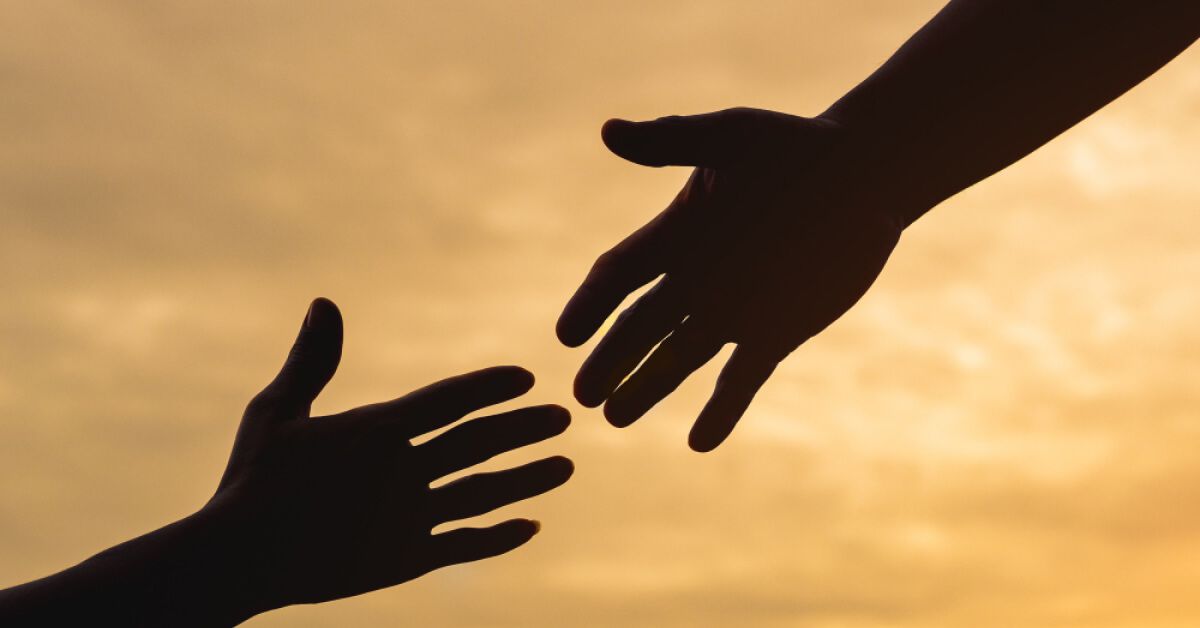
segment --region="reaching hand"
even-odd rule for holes
[[[441,523],[471,517],[545,492],[564,483],[574,470],[569,459],[553,457],[503,471],[473,475],[431,490],[430,482],[500,454],[564,432],[570,420],[566,410],[553,406],[531,407],[468,421],[416,447],[408,440],[457,421],[470,412],[520,396],[533,386],[533,375],[518,367],[496,367],[448,379],[395,400],[310,419],[310,405],[334,374],[341,352],[342,322],[335,304],[319,298],[312,306],[290,356],[278,376],[248,405],[225,475],[206,510],[215,510],[224,550],[238,567],[233,577],[249,599],[243,602],[254,612],[299,603],[314,603],[358,594],[410,580],[439,567],[500,555],[525,543],[538,531],[537,523],[519,518],[484,529],[462,528],[433,535],[430,530]]]
[[[675,199],[653,220],[601,255],[561,315],[556,332],[563,343],[575,347],[588,340],[631,292],[661,276],[655,285],[622,313],[582,366],[575,381],[575,397],[587,407],[605,404],[605,417],[621,428],[637,420],[730,342],[737,345],[688,438],[695,451],[710,451],[726,438],[781,359],[846,312],[873,283],[898,240],[901,227],[887,208],[887,199],[872,198],[870,180],[859,180],[858,157],[843,150],[845,131],[834,121],[822,118],[807,119],[764,110],[734,109],[689,117],[670,117],[639,123],[611,119],[603,128],[603,141],[617,155],[644,166],[692,166],[696,169]]]

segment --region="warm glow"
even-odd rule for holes
[[[532,516],[546,526],[529,547],[494,561],[444,570],[408,585],[318,607],[289,609],[259,617],[250,626],[692,627],[1183,627],[1200,621],[1200,168],[1200,52],[1193,49],[1110,107],[1012,168],[945,203],[910,229],[878,284],[855,310],[786,361],[727,444],[706,456],[685,449],[686,430],[710,389],[715,371],[706,368],[645,420],[622,432],[570,401],[570,381],[585,353],[557,345],[553,321],[596,254],[663,207],[687,173],[637,168],[605,153],[597,131],[607,116],[641,118],[746,105],[814,115],[867,74],[943,4],[937,0],[604,2],[24,2],[0,4],[0,287],[0,587],[44,575],[199,508],[214,489],[245,401],[275,373],[312,296],[326,295],[341,305],[347,325],[344,365],[316,411],[332,411],[393,396],[446,375],[492,364],[521,363],[540,377],[530,401],[568,404],[577,420],[566,436],[500,462],[558,451],[576,459],[579,472],[564,489],[489,517]]]

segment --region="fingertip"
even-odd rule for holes
[[[700,413],[688,436],[688,444],[691,449],[699,453],[706,453],[712,451],[725,441],[731,434],[743,413],[722,406],[722,402],[725,398],[713,397]]]
[[[588,289],[586,285],[580,288],[565,307],[556,324],[556,334],[560,342],[567,347],[576,348],[587,342],[599,327],[602,321],[591,321],[595,317],[587,314],[596,307],[589,305]]]
[[[727,388],[724,395],[719,390],[700,413],[689,434],[689,446],[695,451],[702,453],[712,451],[728,439],[745,413],[749,401],[742,402],[739,398],[729,396]]]
[[[545,407],[550,419],[554,435],[560,434],[566,430],[571,424],[571,415],[569,410],[562,406],[556,404],[552,404]]]
[[[545,463],[555,475],[561,478],[560,483],[565,482],[574,474],[575,468],[574,462],[570,459],[564,456],[555,456],[545,459]]]
[[[763,354],[739,345],[721,372],[713,394],[700,413],[689,435],[689,446],[695,451],[703,453],[711,451],[728,439],[746,413],[756,394],[774,370],[780,360],[764,358]]]
[[[304,327],[312,329],[326,327],[335,322],[340,323],[341,317],[339,309],[333,301],[325,297],[317,297],[311,301],[305,319]]]
[[[557,404],[546,404],[525,407],[497,416],[502,417],[507,417],[515,421],[512,425],[517,429],[529,429],[547,438],[563,433],[571,425],[571,415],[569,409]]]
[[[688,438],[688,442],[689,448],[698,453],[706,453],[710,452],[720,445],[725,440],[724,436],[714,438],[713,436],[700,433],[693,429]]]
[[[564,420],[570,422],[571,414],[568,408],[558,404],[548,404],[545,406],[547,410],[555,416],[560,417]]]
[[[280,370],[268,388],[288,399],[288,403],[310,404],[336,372],[341,356],[343,337],[342,320],[337,306],[327,298],[320,297],[311,301],[302,325]]]
[[[532,372],[522,367],[514,365],[493,367],[490,374],[496,377],[503,378],[505,382],[517,395],[521,395],[532,389],[536,382],[536,377]]]
[[[604,411],[606,419],[614,426],[620,428],[627,427],[637,421],[655,405],[656,401],[647,396],[649,392],[646,387],[646,379],[637,375],[645,375],[644,370],[640,370],[614,390],[609,396],[605,404]]]
[[[573,460],[565,456],[558,455],[560,456],[554,456],[549,459],[561,470],[568,475],[573,474],[575,467]]]
[[[539,532],[541,528],[540,522],[532,519],[518,518],[505,521],[495,525],[493,529],[504,531],[509,531],[516,537],[530,538]]]
[[[456,397],[460,403],[463,395],[472,396],[471,410],[518,398],[529,392],[534,386],[536,379],[533,373],[522,367],[514,365],[486,367],[439,383],[450,382],[451,390],[460,390]]]
[[[556,335],[561,344],[570,348],[575,348],[586,342],[587,338],[582,336],[580,332],[575,327],[572,320],[569,320],[566,313],[560,318],[556,325]]]
[[[438,535],[457,547],[453,550],[456,555],[447,562],[451,564],[476,561],[506,554],[528,543],[540,531],[540,522],[528,519],[512,519],[494,525],[488,528],[463,528]]]
[[[585,378],[577,377],[573,385],[573,396],[583,406],[589,408],[595,408],[604,403],[605,399],[603,396],[594,390],[594,386]]]
[[[611,152],[624,159],[643,166],[660,167],[665,164],[655,153],[645,134],[636,132],[643,123],[634,122],[621,119],[610,119],[602,126],[601,133],[602,141]],[[654,129],[654,126],[648,126],[646,130]]]
[[[556,338],[561,344],[570,348],[573,348],[578,345],[570,344],[571,337],[566,333],[563,322],[560,318],[555,327],[555,334]]]
[[[617,118],[610,118],[601,126],[601,136],[606,145],[613,139],[636,126],[636,123],[625,119]]]
[[[632,416],[618,404],[614,404],[610,398],[604,406],[603,413],[605,418],[613,427],[622,428],[628,427],[637,420],[638,416]]]
[[[523,387],[527,390],[532,389],[536,382],[536,377],[533,372],[518,366],[514,366],[515,372],[516,372],[515,377],[522,387]]]
[[[509,538],[508,547],[505,552],[515,549],[525,544],[540,532],[542,526],[538,520],[520,518],[522,519],[514,519],[497,524],[493,529],[502,535]]]

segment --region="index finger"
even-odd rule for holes
[[[393,400],[357,408],[343,414],[356,420],[370,423],[394,425],[404,438],[412,438],[455,422],[471,412],[519,397],[531,389],[535,381],[532,373],[518,366],[499,366],[484,369],[445,379]]]
[[[587,341],[628,295],[664,272],[650,241],[652,222],[632,234],[616,246],[598,257],[583,282],[570,299],[559,318],[556,330],[559,341],[568,346],[575,347]]]

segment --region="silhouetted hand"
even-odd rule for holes
[[[845,133],[834,120],[800,117],[756,109],[733,109],[695,116],[671,117],[639,123],[611,119],[603,128],[603,141],[616,155],[645,166],[692,166],[696,168],[678,196],[655,218],[600,257],[561,315],[557,329],[560,340],[571,347],[585,343],[629,294],[661,275],[657,283],[622,313],[582,366],[575,381],[575,397],[587,407],[605,403],[604,414],[613,425],[625,427],[638,419],[729,342],[737,345],[688,438],[693,450],[710,451],[726,438],[783,357],[842,315],[871,286],[897,242],[901,227],[881,203],[860,189],[871,184],[853,179],[853,162],[837,154]],[[838,160],[838,171],[826,164]]]
[[[199,511],[165,527],[105,551],[58,574],[0,592],[0,625],[224,626],[236,624],[256,614],[289,605],[338,599],[401,583],[441,567],[499,555],[526,543],[540,528],[535,521],[516,519],[485,528],[460,528],[432,535],[438,524],[476,516],[553,489],[569,479],[574,467],[568,459],[556,456],[499,472],[474,474],[432,489],[433,481],[503,453],[562,433],[570,423],[567,410],[556,406],[529,407],[464,422],[414,447],[409,439],[446,427],[473,411],[520,396],[533,387],[533,375],[517,367],[495,367],[444,380],[398,399],[323,417],[310,417],[310,406],[337,369],[342,345],[342,321],[333,302],[315,300],[281,373],[247,406],[226,471],[214,496]]]
[[[310,405],[333,375],[338,364],[342,340],[341,318],[334,304],[317,299],[282,371],[248,406],[225,474],[208,508],[218,508],[244,564],[244,586],[255,595],[254,610],[332,600],[408,581],[438,567],[504,554],[528,541],[539,529],[535,521],[513,520],[483,529],[464,528],[432,535],[431,528],[445,522],[473,517],[547,491],[564,483],[574,470],[569,460],[558,456],[499,472],[473,475],[431,490],[430,483],[441,477],[472,466],[501,453],[558,435],[569,425],[568,411],[556,406],[531,407],[466,422],[416,447],[409,440],[455,422],[470,412],[520,396],[533,387],[533,375],[517,367],[495,367],[444,380],[395,400],[318,418],[309,418]]]

